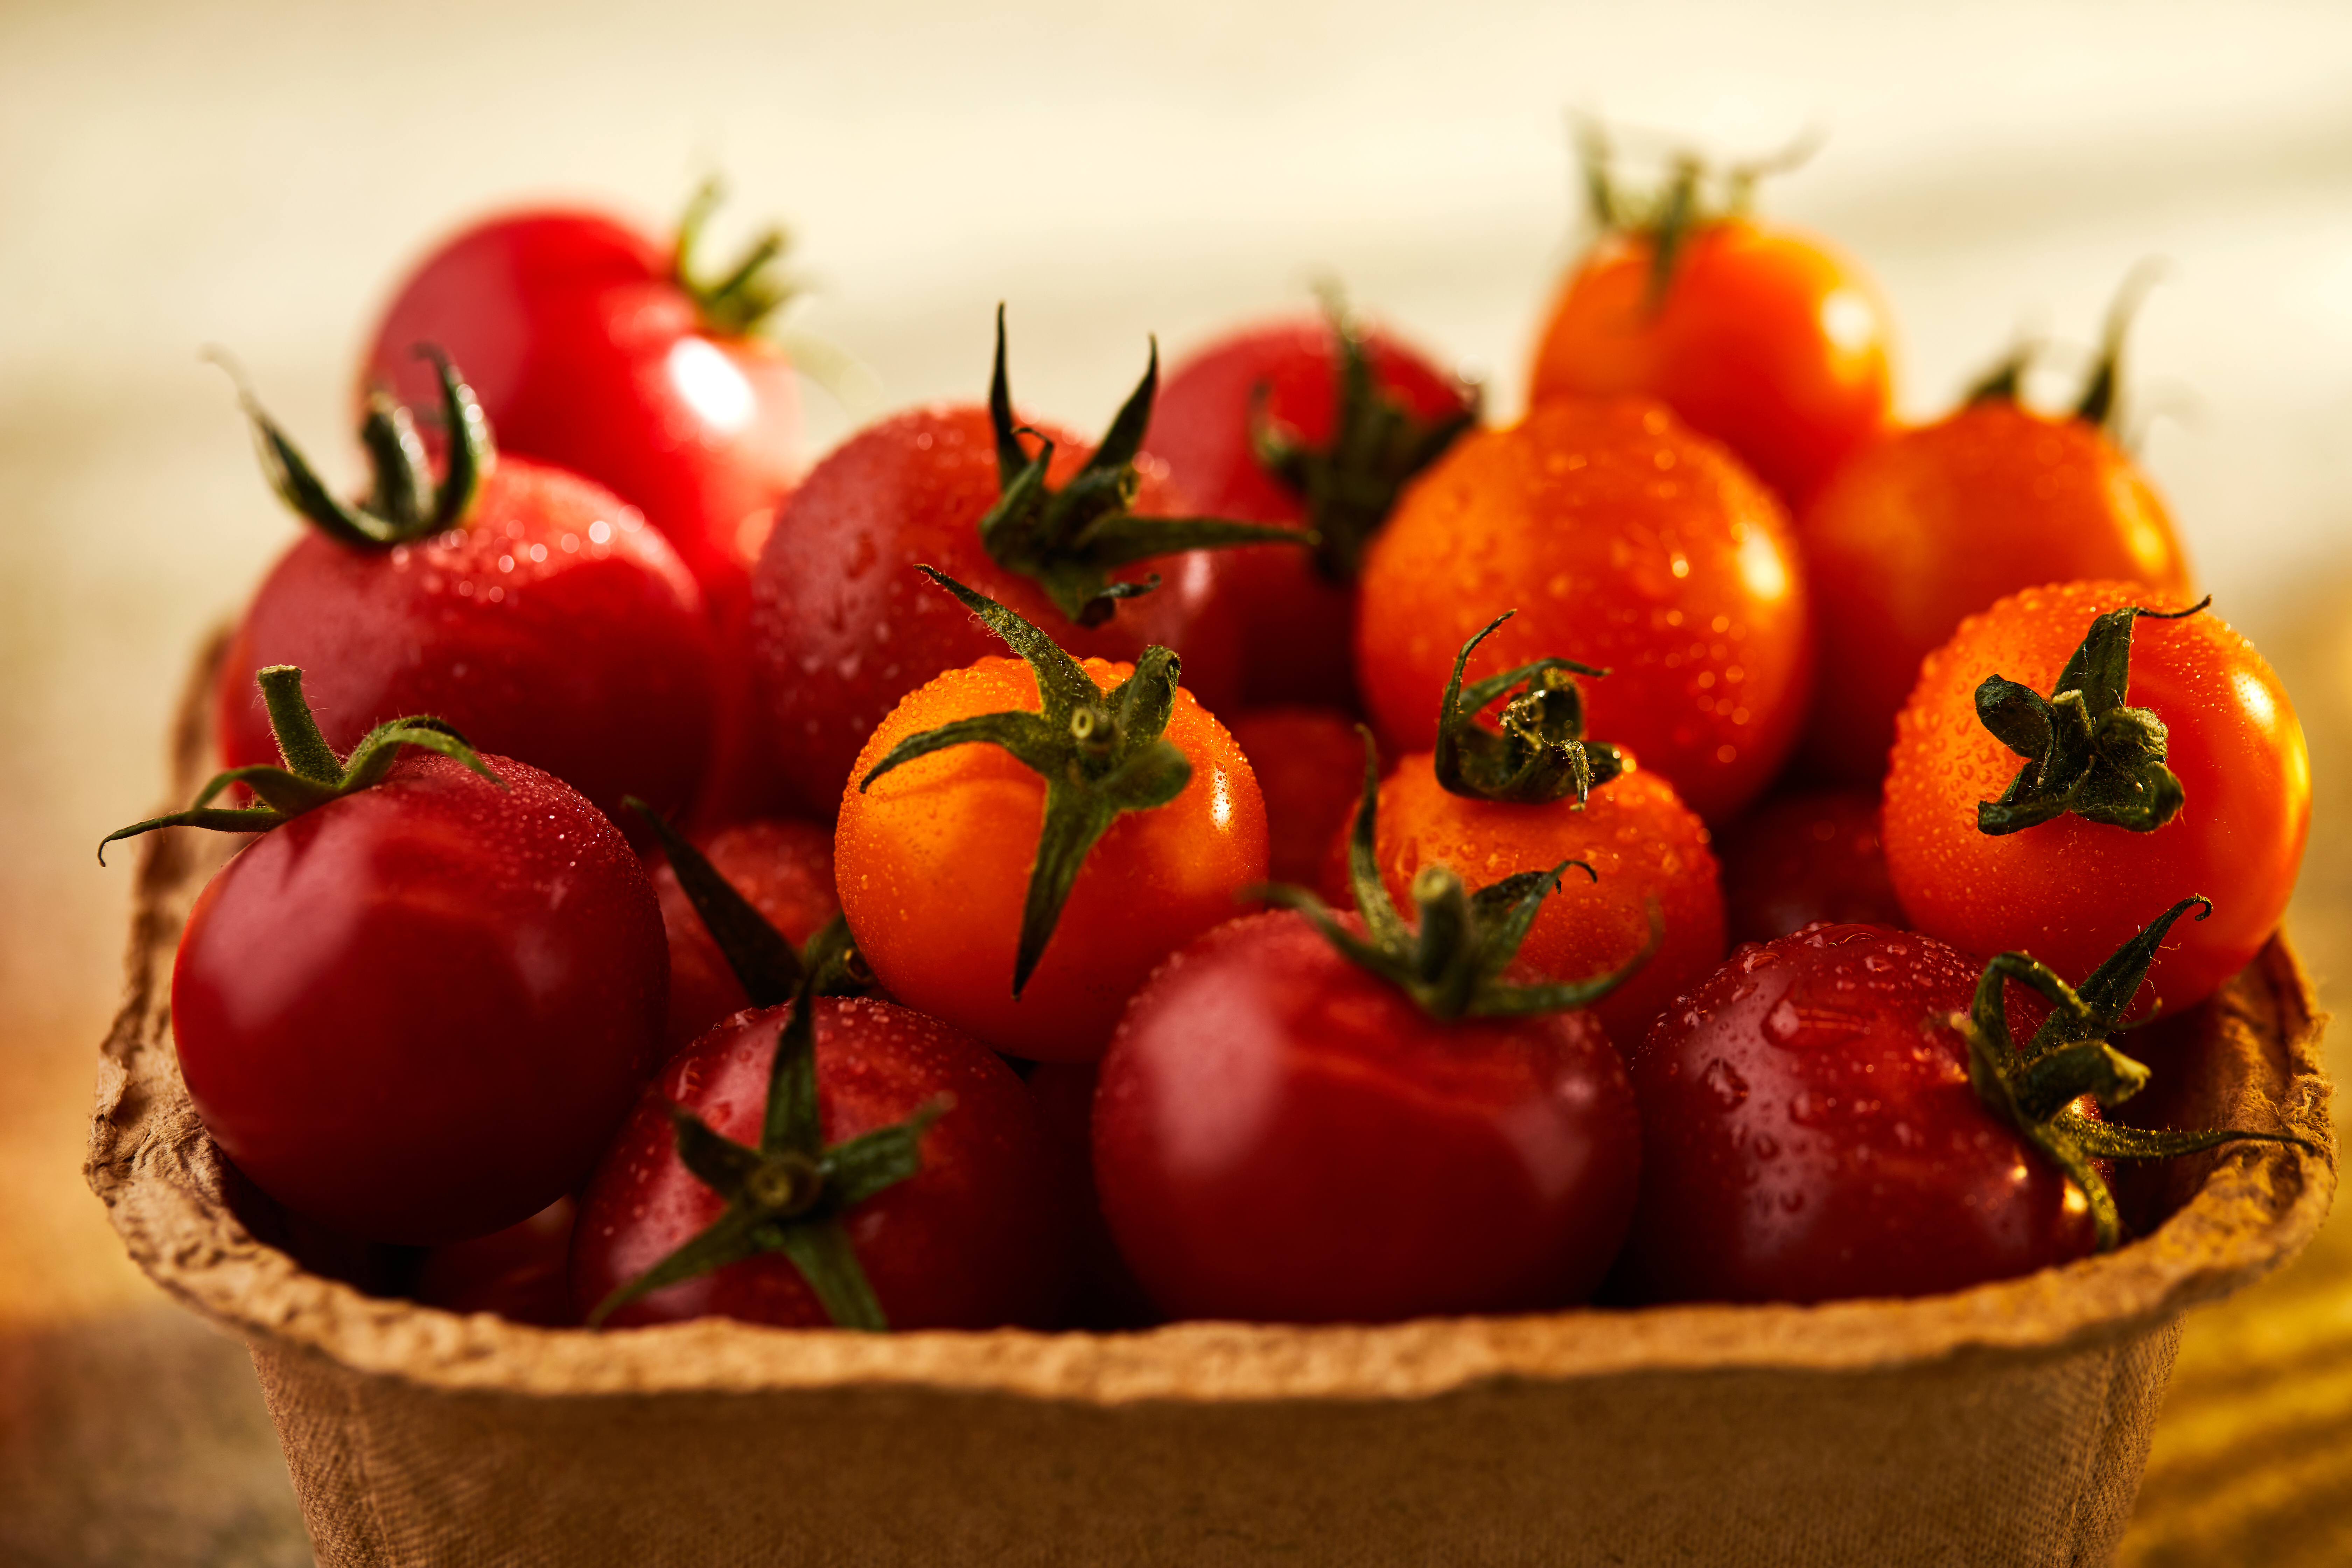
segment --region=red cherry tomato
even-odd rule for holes
[[[1261,462],[1252,439],[1253,413],[1261,405],[1268,425],[1304,447],[1326,447],[1334,437],[1339,366],[1334,328],[1327,319],[1303,319],[1265,323],[1232,333],[1177,363],[1159,394],[1144,449],[1166,464],[1170,478],[1202,514],[1261,523],[1307,527],[1306,500]],[[1244,701],[1355,706],[1352,657],[1353,584],[1326,575],[1309,552],[1257,544],[1228,552],[1224,577],[1243,620]],[[1432,424],[1460,417],[1473,403],[1462,383],[1392,337],[1373,331],[1363,341],[1377,387],[1412,419]]]
[[[435,1248],[420,1263],[412,1297],[421,1303],[457,1313],[491,1312],[513,1321],[549,1327],[573,1327],[580,1321],[570,1302],[567,1260],[577,1211],[576,1201],[568,1194],[525,1221],[487,1236]]]
[[[1717,836],[1716,847],[1721,863],[1727,930],[1730,942],[1762,942],[1794,932],[1818,921],[1901,927],[1907,922],[1888,875],[1880,828],[1880,804],[1874,793],[1829,790],[1770,797]]]
[[[1663,921],[1664,940],[1641,969],[1590,1009],[1615,1040],[1634,1041],[1675,997],[1715,970],[1724,952],[1724,901],[1707,830],[1662,778],[1643,769],[1627,751],[1621,775],[1594,789],[1580,811],[1570,799],[1532,805],[1454,795],[1438,784],[1431,754],[1408,756],[1381,787],[1375,838],[1375,858],[1391,897],[1405,906],[1415,874],[1431,863],[1449,865],[1474,891],[1518,872],[1545,869],[1570,858],[1591,866],[1592,879],[1571,868],[1545,903],[1517,957],[1525,969],[1555,981],[1581,981],[1620,970],[1645,950],[1651,939],[1649,907],[1654,902]]]
[[[818,1121],[828,1145],[903,1121],[944,1095],[952,1102],[921,1137],[921,1170],[849,1209],[842,1219],[866,1278],[892,1328],[1059,1327],[1069,1306],[1076,1212],[1071,1173],[1023,1083],[993,1054],[941,1023],[883,1001],[821,998],[814,1002]],[[584,1194],[570,1265],[573,1304],[583,1316],[717,1220],[726,1202],[678,1162],[667,1105],[682,1105],[722,1136],[750,1146],[758,1143],[776,1043],[787,1007],[742,1014],[710,1031],[667,1066],[617,1135]],[[786,1326],[827,1327],[830,1319],[791,1260],[772,1252],[652,1293],[613,1314],[613,1325],[671,1321],[712,1315]]]
[[[985,551],[976,525],[1000,496],[996,447],[986,407],[940,405],[902,412],[861,431],[816,467],[782,510],[757,567],[753,644],[772,718],[781,781],[802,813],[830,818],[865,741],[901,698],[945,669],[961,668],[1003,647],[961,606],[930,586],[911,567],[927,563],[1022,614],[1076,656],[1131,660],[1153,642],[1175,648],[1184,658],[1184,684],[1218,704],[1239,682],[1238,629],[1229,602],[1215,589],[1223,567],[1218,556],[1201,551],[1140,563],[1118,574],[1128,579],[1161,574],[1160,588],[1122,605],[1109,620],[1092,629],[1073,626],[1033,580],[999,566]],[[1062,428],[1027,420],[1057,444],[1047,482],[1061,487],[1085,464],[1091,448]],[[1171,512],[1177,504],[1155,466],[1143,466],[1136,511]]]
[[[1895,721],[1927,655],[1949,638],[1963,618],[2011,593],[2045,583],[2082,579],[2133,580],[2159,594],[2189,595],[2190,576],[2165,504],[2135,463],[2088,420],[2043,417],[2005,399],[1973,403],[1934,425],[1895,433],[1862,449],[1817,496],[1800,519],[1800,535],[1810,570],[1822,658],[1804,746],[1807,760],[1826,775],[1874,786],[1883,778]]]
[[[1158,1303],[1172,1315],[1302,1321],[1380,1321],[1418,1315],[1550,1308],[1585,1299],[1601,1280],[1623,1235],[1642,1162],[1636,1116],[1622,1062],[1594,1019],[1581,1013],[1437,1024],[1399,990],[1355,967],[1297,914],[1280,910],[1228,922],[1173,957],[1133,1000],[1102,1068],[1093,1124],[1096,1174],[1105,1211],[1124,1255]]]
[[[1244,710],[1227,723],[1233,736],[1249,760],[1265,805],[1269,841],[1269,877],[1276,881],[1315,888],[1323,877],[1328,847],[1349,829],[1360,793],[1363,748],[1352,721],[1337,710],[1303,706],[1278,706]]]
[[[1795,741],[1811,677],[1808,597],[1801,560],[1778,502],[1717,445],[1689,432],[1657,403],[1557,399],[1536,407],[1518,426],[1465,436],[1408,491],[1366,562],[1356,651],[1364,697],[1385,742],[1397,752],[1432,749],[1442,697],[1457,649],[1502,611],[1518,612],[1471,656],[1469,680],[1544,657],[1567,657],[1611,669],[1606,679],[1580,679],[1591,734],[1633,749],[1703,818],[1726,821],[1769,783]]]
[[[843,909],[872,972],[893,995],[1011,1054],[1044,1060],[1093,1060],[1104,1051],[1126,1000],[1167,953],[1239,911],[1238,892],[1266,879],[1265,811],[1248,762],[1225,730],[1180,687],[1164,738],[1183,752],[1192,771],[1181,794],[1162,807],[1120,814],[1087,854],[1044,956],[1017,999],[1012,988],[1024,898],[1038,848],[1045,782],[998,746],[969,743],[922,756],[842,795],[835,858]],[[998,658],[944,673],[905,698],[866,742],[850,777],[862,780],[900,739],[976,715],[1042,708],[1034,674],[1021,660]],[[1127,679],[1130,668],[1087,659],[1086,673],[1105,691]]]
[[[1982,964],[1922,934],[1872,926],[1824,924],[1740,952],[1655,1024],[1632,1059],[1644,1155],[1641,1200],[1618,1279],[1636,1300],[1813,1301],[1870,1296],[1920,1296],[2011,1277],[2090,1254],[2097,1237],[2081,1191],[1982,1106],[1970,1086],[1963,1037],[1935,1020],[1969,1007]],[[2025,1040],[2032,1014],[2012,995],[2011,1033]]]
[[[713,649],[697,587],[667,544],[612,492],[562,470],[509,456],[488,476],[468,524],[411,544],[362,551],[310,531],[282,557],[254,598],[225,660],[215,695],[216,729],[226,765],[276,764],[279,753],[250,672],[268,664],[301,666],[326,740],[346,751],[377,723],[422,711],[446,719],[479,748],[521,758],[559,776],[617,817],[623,795],[634,793],[668,812],[691,801],[711,743]]]
[[[638,860],[616,829],[572,788],[520,762],[486,755],[505,790],[441,756],[408,753],[380,784],[295,816],[247,846],[201,893],[181,942],[173,981],[173,1018],[181,1068],[198,1114],[220,1148],[257,1184],[293,1211],[369,1240],[431,1245],[487,1234],[535,1214],[583,1181],[657,1059],[667,969],[658,907]]]
[[[2179,609],[2184,597],[2113,581],[2058,584],[2020,592],[1964,622],[1951,641],[1928,658],[1901,717],[1885,791],[1885,847],[1895,891],[1918,929],[1974,952],[2023,950],[2064,975],[2083,976],[2179,897],[2198,893],[2212,900],[2211,918],[2176,925],[2150,969],[2138,1011],[2193,1006],[2244,965],[2277,926],[2292,891],[2308,829],[2311,787],[2309,757],[2295,710],[2274,673],[2250,643],[2209,611],[2173,620],[2140,617],[2132,628],[2127,705],[2151,711],[2168,731],[2168,762],[2186,797],[2176,818],[2147,833],[2066,815],[2002,836],[1979,830],[1978,802],[1997,802],[2024,763],[1979,721],[1974,692],[1994,673],[2047,695],[2098,615],[2128,605]]]
[[[798,950],[840,907],[835,882],[832,833],[813,823],[782,819],[759,819],[697,837],[696,844],[720,875]],[[671,976],[665,1049],[674,1053],[726,1016],[752,1005],[750,997],[682,888],[675,870],[665,857],[651,868],[651,880],[660,902],[668,942]]]
[[[1791,506],[1801,505],[1844,458],[1874,436],[1885,420],[1890,399],[1890,317],[1874,285],[1854,263],[1815,237],[1733,217],[1701,224],[1682,237],[1664,294],[1654,293],[1652,239],[1640,234],[1612,236],[1598,243],[1564,281],[1542,332],[1530,375],[1532,399],[1638,394],[1662,400],[1695,428],[1725,443]]]

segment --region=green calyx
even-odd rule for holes
[[[720,181],[708,180],[697,190],[681,219],[677,237],[672,270],[673,282],[694,301],[705,330],[721,337],[744,337],[755,331],[798,291],[794,284],[778,266],[790,243],[787,232],[780,226],[762,231],[735,265],[708,279],[698,275],[698,254],[708,222],[725,197]]]
[[[1020,615],[925,564],[918,569],[957,597],[1029,665],[1036,679],[1043,709],[971,716],[900,740],[859,782],[861,793],[889,772],[919,757],[969,742],[997,745],[1047,781],[1038,849],[1027,889],[1011,988],[1017,998],[1040,960],[1087,855],[1119,814],[1158,808],[1175,799],[1191,777],[1191,763],[1163,734],[1171,714],[1181,665],[1175,652],[1156,644],[1145,649],[1129,678],[1106,694],[1076,660]]]
[[[1706,226],[1746,216],[1752,203],[1754,188],[1762,178],[1802,164],[1818,147],[1819,134],[1811,131],[1780,151],[1755,159],[1717,167],[1686,148],[1672,153],[1664,182],[1645,188],[1629,188],[1616,172],[1614,150],[1606,127],[1593,116],[1571,113],[1571,128],[1577,145],[1589,220],[1599,234],[1644,237],[1652,246],[1646,304],[1654,312],[1670,290],[1682,253],[1692,237]]]
[[[1546,804],[1572,795],[1580,809],[1591,789],[1619,776],[1623,761],[1614,745],[1584,740],[1581,696],[1570,676],[1605,677],[1608,669],[1553,657],[1522,665],[1464,687],[1465,668],[1471,652],[1517,612],[1506,612],[1465,642],[1457,654],[1441,706],[1434,761],[1435,776],[1443,788],[1456,795],[1530,805]],[[1526,685],[1502,710],[1500,734],[1478,722],[1476,716],[1517,682]]]
[[[240,833],[265,832],[297,816],[378,784],[385,776],[402,745],[419,746],[456,760],[503,790],[506,785],[451,724],[432,716],[415,716],[391,721],[370,730],[346,759],[339,758],[325,740],[302,694],[302,671],[295,666],[271,666],[256,674],[285,767],[257,764],[223,771],[206,783],[189,809],[137,823],[109,834],[98,847],[100,865],[107,844],[168,826],[191,826]],[[248,807],[215,807],[208,804],[236,784],[245,785],[263,804]]]
[[[1969,1080],[1983,1105],[2070,1177],[2088,1200],[2100,1251],[2111,1250],[2121,1241],[2121,1222],[2112,1193],[2094,1161],[2167,1158],[2240,1141],[2281,1142],[2309,1150],[2314,1146],[2296,1136],[2237,1130],[2148,1131],[2095,1120],[2074,1108],[2085,1093],[2109,1110],[2138,1093],[2150,1076],[2147,1067],[2118,1051],[2107,1041],[2138,989],[2162,940],[2179,917],[2195,906],[2200,921],[2211,913],[2210,900],[2193,897],[2181,900],[2119,949],[2076,989],[2023,952],[2007,952],[1991,959],[1979,981],[1969,1011],[1947,1020],[1968,1042]],[[2010,979],[2032,987],[2053,1005],[2052,1014],[2021,1051],[2006,1024],[2003,986]]]
[[[1618,970],[1589,980],[1537,985],[1507,984],[1501,977],[1518,952],[1544,902],[1570,866],[1597,881],[1597,874],[1583,861],[1566,860],[1548,869],[1519,872],[1471,894],[1452,868],[1434,863],[1421,868],[1410,890],[1420,919],[1410,926],[1391,899],[1377,867],[1375,847],[1379,784],[1377,749],[1370,730],[1360,727],[1367,751],[1364,784],[1349,845],[1349,884],[1370,939],[1356,936],[1313,891],[1280,883],[1252,889],[1252,895],[1300,913],[1349,961],[1397,986],[1434,1019],[1525,1016],[1586,1007],[1622,984],[1654,955],[1664,940],[1663,920],[1654,902],[1649,906],[1650,934],[1642,951]]]
[[[1442,420],[1422,420],[1378,383],[1363,336],[1337,298],[1326,301],[1336,350],[1333,434],[1326,446],[1311,447],[1272,421],[1267,409],[1268,388],[1263,382],[1253,391],[1248,430],[1258,464],[1303,500],[1308,526],[1318,539],[1314,559],[1325,579],[1344,584],[1357,580],[1365,551],[1385,522],[1405,484],[1433,461],[1479,418],[1477,397]]]
[[[1014,420],[1009,387],[1003,306],[999,306],[990,403],[1000,475],[1000,497],[978,523],[982,544],[997,565],[1032,579],[1073,625],[1097,626],[1112,616],[1119,601],[1147,593],[1159,584],[1156,574],[1141,583],[1113,580],[1111,570],[1174,552],[1260,542],[1316,548],[1314,533],[1216,519],[1147,517],[1130,511],[1139,483],[1134,463],[1149,425],[1159,376],[1155,339],[1145,374],[1078,474],[1057,491],[1045,482],[1055,443]],[[1019,438],[1025,434],[1039,443],[1033,458]]]
[[[759,1142],[751,1148],[727,1139],[682,1106],[669,1106],[680,1163],[727,1201],[720,1217],[635,1279],[614,1291],[589,1315],[588,1327],[600,1327],[618,1310],[652,1292],[759,1256],[780,1253],[791,1262],[838,1328],[886,1332],[889,1325],[849,1239],[844,1217],[856,1205],[920,1172],[920,1139],[952,1103],[942,1096],[899,1122],[830,1146],[824,1142],[818,1115],[814,1002],[828,983],[856,967],[846,924],[838,914],[807,945],[779,1033]],[[725,884],[688,845],[687,854],[714,880]],[[755,977],[738,967],[749,990]],[[784,953],[791,947],[770,929]]]
[[[1994,673],[1976,688],[1975,705],[1981,723],[2026,762],[1997,801],[1978,803],[1979,830],[1994,837],[2017,832],[2070,812],[2095,822],[2147,833],[2177,816],[2186,798],[2180,781],[2165,764],[2169,735],[2162,721],[2151,710],[2126,706],[2133,624],[2138,618],[2179,619],[2200,613],[2210,604],[2210,596],[2186,609],[2168,613],[2130,605],[2099,615],[2061,673],[2050,698]]]
[[[2070,416],[2099,430],[2112,440],[2122,442],[2120,394],[2121,363],[2128,331],[2148,290],[2162,277],[2163,266],[2153,259],[2141,262],[2126,276],[2110,305],[2102,331],[2100,346]],[[2029,338],[2017,343],[1965,392],[1964,404],[2020,403],[2023,379],[2040,358],[2044,344]]]
[[[496,450],[487,418],[456,366],[439,349],[424,344],[415,352],[434,362],[442,388],[442,425],[450,435],[446,472],[436,486],[432,477],[425,447],[410,412],[381,389],[371,393],[359,436],[373,473],[370,495],[362,504],[346,503],[331,493],[225,357],[213,356],[236,381],[241,405],[252,424],[266,478],[288,506],[339,542],[365,551],[414,542],[465,524],[478,502],[482,483],[496,462]]]

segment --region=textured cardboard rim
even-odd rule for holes
[[[2185,1309],[2240,1289],[2296,1254],[2318,1229],[2335,1189],[2336,1156],[2318,1048],[2324,1026],[2309,979],[2283,939],[2274,938],[2210,1009],[2211,1065],[2204,1093],[2220,1124],[2294,1131],[2326,1151],[2315,1156],[2284,1145],[2239,1145],[2177,1165],[2185,1198],[2154,1234],[2105,1257],[1939,1297],[1818,1305],[1604,1310],[1315,1329],[1193,1321],[1131,1334],[919,1331],[887,1336],[761,1328],[719,1320],[604,1333],[543,1330],[376,1298],[313,1273],[255,1237],[228,1208],[224,1163],[193,1113],[171,1044],[167,1009],[171,958],[194,896],[236,845],[220,837],[173,831],[142,839],[123,1005],[105,1044],[86,1172],[133,1258],[161,1288],[226,1331],[308,1349],[362,1373],[437,1388],[556,1396],[912,1385],[1108,1405],[1140,1400],[1251,1401],[1422,1397],[1500,1378],[1549,1382],[1646,1373],[1745,1368],[1856,1373],[1973,1355],[2042,1358],[2149,1332]],[[205,698],[217,645],[201,659],[173,738],[174,799],[185,799],[210,752]]]

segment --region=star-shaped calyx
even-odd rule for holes
[[[1613,745],[1584,739],[1581,697],[1570,676],[1606,677],[1608,669],[1561,658],[1539,658],[1465,686],[1464,674],[1470,653],[1517,612],[1506,612],[1462,645],[1441,701],[1433,769],[1440,786],[1456,795],[1534,805],[1572,796],[1580,809],[1592,789],[1622,773],[1622,758]],[[1499,733],[1479,722],[1476,715],[1521,681],[1525,686],[1502,709]]]

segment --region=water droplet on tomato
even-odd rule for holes
[[[1727,1112],[1744,1102],[1749,1092],[1748,1082],[1727,1060],[1717,1058],[1711,1060],[1701,1075],[1701,1082],[1719,1110]]]

